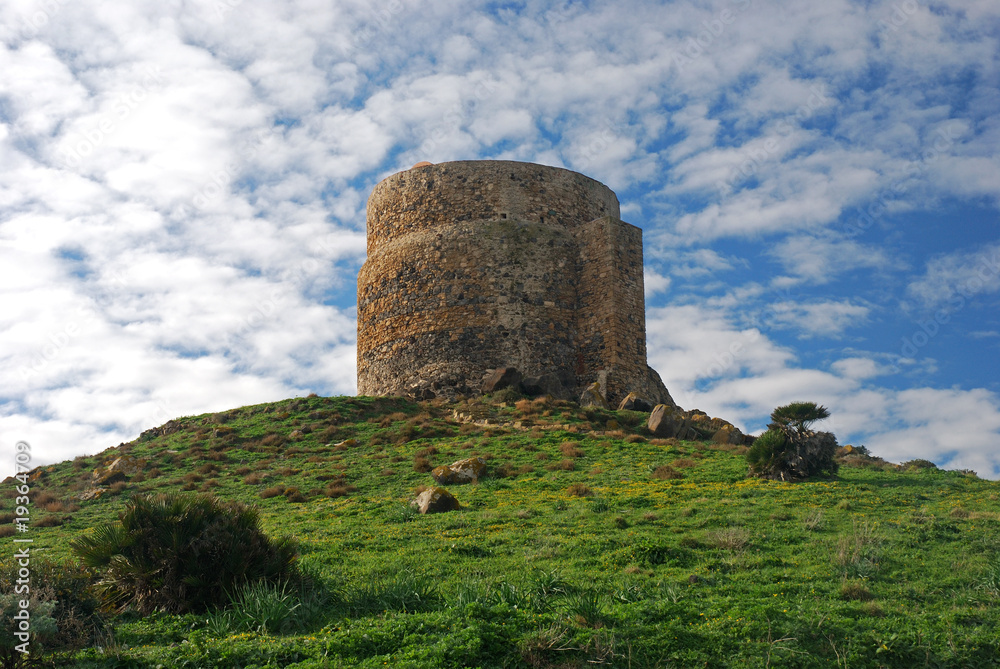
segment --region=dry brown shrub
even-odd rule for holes
[[[0,537],[5,537],[12,536],[15,532],[15,527],[11,524],[9,525],[0,525]]]
[[[515,402],[514,405],[515,409],[523,415],[530,415],[536,412],[537,406],[529,399],[522,399]]]
[[[385,477],[392,476],[393,476],[397,473],[391,469],[387,468],[382,470],[381,469],[380,475]]]
[[[36,527],[53,527],[63,525],[63,520],[57,516],[53,515],[48,515],[32,523]]]
[[[264,477],[259,473],[253,473],[243,478],[243,483],[250,485],[257,485],[263,483]]]
[[[43,506],[52,502],[58,501],[58,497],[50,491],[43,491],[33,496],[32,502],[37,506]]]
[[[956,519],[967,519],[970,515],[969,511],[961,507],[956,507],[951,509],[949,513],[950,517]]]
[[[266,499],[283,495],[286,489],[282,486],[274,486],[261,490],[258,494],[262,499]]]
[[[584,453],[580,448],[578,444],[574,442],[564,442],[559,447],[560,452],[566,457],[575,458],[583,457]]]
[[[44,505],[38,505],[46,511],[52,513],[56,513],[60,512],[64,510],[64,506],[63,502],[57,500]]]
[[[285,437],[276,433],[269,433],[263,437],[260,441],[261,444],[265,446],[275,446],[279,445],[285,441]]]
[[[624,439],[628,443],[644,443],[649,442],[647,438],[641,435],[635,434],[630,434]]]
[[[670,466],[674,468],[688,468],[697,466],[697,463],[693,460],[689,458],[681,458],[672,462]]]
[[[571,496],[585,497],[593,494],[590,488],[586,485],[582,483],[574,483],[567,488],[567,493]]]
[[[415,472],[421,473],[425,473],[431,471],[433,467],[429,460],[424,457],[415,457],[413,467]]]
[[[574,460],[567,458],[555,463],[548,464],[545,468],[550,471],[562,470],[565,471],[573,471],[575,468]]]
[[[407,415],[401,412],[394,412],[383,417],[379,422],[380,427],[385,428],[390,427],[394,422],[405,421],[409,418]]]
[[[652,474],[653,478],[664,480],[677,479],[682,479],[684,476],[670,465],[657,466]]]
[[[240,466],[233,471],[231,475],[238,476],[245,476],[253,471],[249,466]]]
[[[652,445],[663,446],[673,446],[678,444],[678,440],[675,438],[655,438],[649,441]]]
[[[540,452],[536,454],[535,459],[541,461],[547,460],[551,457],[548,453],[544,452]]]

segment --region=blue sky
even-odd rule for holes
[[[858,2],[478,2],[225,0],[107,3],[91,0],[11,0],[0,6],[0,377],[0,468],[11,471],[15,441],[29,441],[37,464],[97,452],[172,418],[298,395],[355,393],[355,277],[364,257],[364,205],[374,183],[421,160],[513,159],[566,167],[599,179],[618,193],[623,218],[644,230],[649,356],[678,402],[760,431],[774,406],[796,400],[817,400],[832,409],[825,428],[894,462],[920,457],[1000,479],[1000,151],[1000,9],[994,0]]]

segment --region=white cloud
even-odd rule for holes
[[[670,277],[664,276],[649,267],[644,267],[644,292],[647,299],[655,294],[663,292],[669,289],[671,282]]]
[[[937,257],[928,263],[924,274],[908,286],[908,293],[915,298],[926,308],[937,307],[948,303],[951,308],[957,309],[964,305],[966,301],[980,294],[997,292],[1000,288],[1000,243],[992,243],[973,250],[953,253]]]
[[[873,377],[880,373],[880,368],[877,362],[870,358],[853,357],[849,358],[844,358],[835,362],[831,365],[831,369],[837,374],[842,377],[850,379],[864,379]]]
[[[774,245],[770,253],[784,266],[786,271],[798,280],[816,284],[827,283],[845,273],[862,268],[872,268],[878,270],[900,269],[903,265],[899,259],[890,258],[882,249],[846,238],[828,237],[821,237],[813,235],[796,235],[788,237]]]
[[[766,318],[769,325],[776,328],[796,329],[802,337],[825,337],[836,338],[841,336],[847,329],[860,327],[868,319],[871,309],[866,306],[852,303],[848,300],[834,300],[808,303],[787,301],[777,302],[769,305]]]

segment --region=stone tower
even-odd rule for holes
[[[674,404],[657,373],[647,366],[641,229],[621,221],[617,196],[603,184],[573,171],[534,164],[508,161],[461,161],[432,165],[426,162],[377,183],[367,204],[367,259],[358,276],[358,391],[362,395],[475,393],[489,369],[511,365],[555,394],[574,398],[585,385],[598,381],[612,404],[633,390],[651,401]]]

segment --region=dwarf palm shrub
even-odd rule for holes
[[[839,468],[835,460],[837,443],[833,434],[826,432],[814,432],[808,429],[811,423],[830,416],[826,408],[810,402],[797,402],[774,409],[771,415],[772,422],[765,433],[756,439],[746,455],[750,470],[750,475],[778,480],[800,480],[820,475],[834,476]]]
[[[203,611],[227,604],[227,594],[242,585],[259,581],[278,582],[293,575],[296,557],[295,548],[289,539],[270,540],[261,530],[258,511],[239,502],[224,502],[207,495],[190,496],[167,494],[154,496],[136,496],[129,501],[117,521],[96,527],[92,533],[71,542],[71,547],[85,565],[103,570],[101,590],[110,603],[120,608],[131,605],[144,613],[160,610],[176,613]]]

